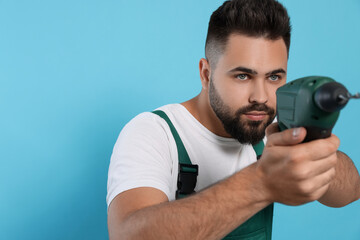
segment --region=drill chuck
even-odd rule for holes
[[[337,82],[329,82],[324,84],[315,91],[314,96],[314,100],[316,105],[322,110],[329,113],[337,111],[339,111],[346,106],[351,95],[350,94],[346,88],[341,84]]]

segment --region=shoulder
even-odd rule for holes
[[[163,119],[156,114],[152,113],[154,112],[148,111],[150,112],[145,112],[141,113],[132,119],[125,127],[129,127],[135,125],[142,125],[146,126],[151,125],[158,125],[164,123]],[[158,108],[153,111],[160,110],[164,112],[168,115],[176,115],[179,111],[181,107],[179,104],[169,104]]]
[[[121,131],[115,144],[113,152],[116,156],[121,151],[127,151],[131,150],[137,152],[150,151],[150,150],[163,153],[169,153],[173,147],[175,143],[173,139],[171,131],[168,124],[164,119],[157,115],[151,112],[143,112],[135,117],[126,124]],[[170,120],[175,113],[176,115],[176,109],[180,107],[175,104],[171,104],[155,109],[158,110],[163,110],[167,115],[168,113]]]
[[[148,137],[156,135],[158,138],[160,133],[167,133],[169,128],[165,120],[156,114],[149,112],[143,112],[135,117],[126,124],[123,128],[121,132],[120,136],[128,136],[129,134],[133,135],[134,134],[140,136],[148,136]],[[156,109],[156,110],[160,110],[171,116],[175,113],[177,108],[176,104],[169,104]]]
[[[175,175],[173,169],[177,158],[175,141],[171,137],[171,132],[165,120],[151,112],[145,112],[136,116],[125,125],[119,135],[114,147],[110,162],[108,177],[108,190],[107,201],[109,205],[113,198],[118,194],[129,189],[140,187],[151,187],[156,188],[162,191],[171,199],[173,186],[173,180]],[[160,109],[164,109],[162,106]]]

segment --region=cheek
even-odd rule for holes
[[[225,85],[224,83],[223,92],[221,93],[224,100],[232,109],[238,109],[238,108],[248,104],[248,97],[249,89],[248,89],[246,84],[241,84],[231,79],[230,80],[229,79]]]
[[[268,88],[268,106],[271,107],[275,108],[276,106],[276,90],[277,90],[279,86],[277,85],[273,85],[269,84],[271,85]]]

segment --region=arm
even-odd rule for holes
[[[338,139],[334,136],[328,139],[319,140],[309,143],[301,144],[307,132],[302,128],[297,131],[289,130],[278,132],[276,123],[267,129],[268,140],[262,158],[258,161],[223,181],[201,192],[184,199],[168,202],[165,194],[153,188],[140,188],[129,190],[118,195],[109,206],[108,221],[110,239],[220,239],[272,202],[279,202],[289,205],[298,205],[319,199],[327,190],[331,180],[335,174],[336,159],[335,154],[338,147]]]
[[[335,165],[336,174],[330,185],[328,190],[319,200],[319,202],[325,205],[332,207],[341,207],[359,199],[360,197],[360,177],[358,172],[355,166],[350,158],[344,153],[340,151],[337,151],[337,158],[338,158],[336,166]]]
[[[166,195],[160,191],[153,188],[140,188],[129,190],[118,195],[112,202],[109,207],[108,217],[109,235],[111,240],[120,239],[220,239],[224,236],[270,203],[265,198],[260,180],[255,171],[255,163],[246,168],[229,178],[199,193],[177,201],[168,202]]]

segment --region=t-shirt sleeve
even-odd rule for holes
[[[142,113],[133,119],[123,128],[115,144],[111,158],[108,175],[107,192],[107,205],[109,206],[111,202],[118,194],[127,190],[139,187],[152,187],[160,190],[166,194],[169,200],[170,198],[172,182],[172,172],[173,164],[171,159],[170,142],[166,129],[166,122],[158,116],[152,113]]]

